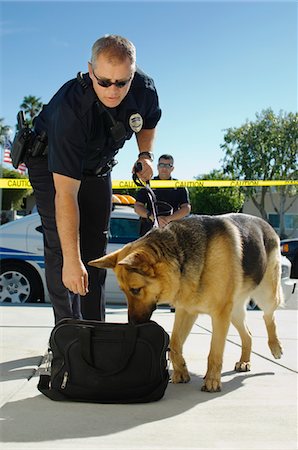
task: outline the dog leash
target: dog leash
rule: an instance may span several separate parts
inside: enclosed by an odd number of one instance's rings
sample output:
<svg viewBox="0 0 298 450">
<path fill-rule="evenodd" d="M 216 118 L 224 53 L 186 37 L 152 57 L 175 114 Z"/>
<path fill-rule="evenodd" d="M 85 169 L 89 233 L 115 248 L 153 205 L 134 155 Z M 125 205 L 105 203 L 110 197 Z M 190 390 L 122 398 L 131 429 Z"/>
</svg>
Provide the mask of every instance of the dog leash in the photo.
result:
<svg viewBox="0 0 298 450">
<path fill-rule="evenodd" d="M 141 162 L 137 162 L 134 167 L 134 171 L 132 177 L 134 182 L 137 186 L 145 188 L 150 202 L 153 214 L 154 221 L 153 222 L 153 227 L 159 228 L 159 225 L 157 217 L 157 208 L 156 204 L 157 204 L 156 196 L 151 187 L 150 188 L 150 183 L 149 179 L 145 184 L 140 180 L 137 173 L 142 171 L 142 164 Z"/>
</svg>

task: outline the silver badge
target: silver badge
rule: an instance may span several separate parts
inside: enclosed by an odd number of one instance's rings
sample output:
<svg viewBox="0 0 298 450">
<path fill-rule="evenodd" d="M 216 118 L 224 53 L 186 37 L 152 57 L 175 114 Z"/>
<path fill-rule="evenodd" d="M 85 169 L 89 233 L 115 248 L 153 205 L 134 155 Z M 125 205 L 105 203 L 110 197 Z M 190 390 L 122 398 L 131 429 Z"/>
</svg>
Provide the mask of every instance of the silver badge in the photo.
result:
<svg viewBox="0 0 298 450">
<path fill-rule="evenodd" d="M 129 124 L 132 130 L 137 133 L 141 130 L 143 125 L 143 121 L 142 116 L 138 113 L 134 113 L 136 114 L 132 114 L 129 119 Z"/>
</svg>

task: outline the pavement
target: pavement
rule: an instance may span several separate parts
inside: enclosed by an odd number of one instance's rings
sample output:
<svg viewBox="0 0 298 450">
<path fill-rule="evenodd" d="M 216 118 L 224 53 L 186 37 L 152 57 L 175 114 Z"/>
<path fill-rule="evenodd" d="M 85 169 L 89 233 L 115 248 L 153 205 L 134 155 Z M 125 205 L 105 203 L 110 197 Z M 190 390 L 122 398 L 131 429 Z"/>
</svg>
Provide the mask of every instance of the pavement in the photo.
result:
<svg viewBox="0 0 298 450">
<path fill-rule="evenodd" d="M 240 341 L 235 329 L 231 326 L 227 337 L 222 375 L 222 392 L 213 394 L 200 391 L 206 367 L 211 335 L 211 319 L 205 315 L 199 316 L 186 342 L 184 352 L 191 375 L 191 382 L 187 384 L 169 384 L 162 400 L 153 403 L 132 405 L 113 405 L 59 402 L 50 401 L 37 390 L 37 383 L 53 322 L 52 308 L 48 305 L 0 306 L 1 333 L 1 449 L 58 449 L 157 450 L 225 449 L 230 450 L 297 450 L 297 309 L 282 309 L 275 312 L 279 334 L 284 350 L 283 359 L 276 361 L 272 356 L 267 345 L 267 337 L 261 311 L 248 311 L 247 322 L 253 336 L 252 372 L 237 373 L 232 370 L 240 354 Z M 175 315 L 166 308 L 159 308 L 154 313 L 152 319 L 159 323 L 170 335 Z M 107 322 L 127 322 L 127 310 L 120 306 L 107 308 Z"/>
</svg>

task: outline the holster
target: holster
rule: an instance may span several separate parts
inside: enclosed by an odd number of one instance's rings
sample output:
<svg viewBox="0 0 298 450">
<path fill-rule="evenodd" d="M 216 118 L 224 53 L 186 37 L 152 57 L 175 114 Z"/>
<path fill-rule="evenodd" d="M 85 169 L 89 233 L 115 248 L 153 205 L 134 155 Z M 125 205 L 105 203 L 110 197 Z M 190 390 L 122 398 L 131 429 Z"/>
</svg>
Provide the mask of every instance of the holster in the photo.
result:
<svg viewBox="0 0 298 450">
<path fill-rule="evenodd" d="M 45 132 L 43 132 L 39 135 L 36 134 L 34 130 L 29 128 L 28 126 L 23 126 L 25 127 L 20 128 L 16 134 L 10 151 L 11 158 L 13 167 L 17 169 L 20 164 L 25 161 L 25 156 L 28 154 L 34 157 L 48 154 L 47 153 L 47 137 Z"/>
<path fill-rule="evenodd" d="M 17 169 L 19 165 L 23 162 L 26 154 L 30 146 L 33 137 L 32 132 L 28 127 L 26 127 L 19 129 L 19 130 L 16 134 L 11 147 L 10 154 L 12 162 L 13 167 Z"/>
</svg>

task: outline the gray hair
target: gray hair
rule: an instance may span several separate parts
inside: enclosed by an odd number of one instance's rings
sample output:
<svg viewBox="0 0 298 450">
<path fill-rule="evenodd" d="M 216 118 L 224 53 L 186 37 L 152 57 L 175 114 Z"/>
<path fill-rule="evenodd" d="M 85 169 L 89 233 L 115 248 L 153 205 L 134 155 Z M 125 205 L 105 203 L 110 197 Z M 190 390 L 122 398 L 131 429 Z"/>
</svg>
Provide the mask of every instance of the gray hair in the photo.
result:
<svg viewBox="0 0 298 450">
<path fill-rule="evenodd" d="M 135 69 L 136 63 L 136 50 L 134 44 L 127 39 L 121 36 L 115 35 L 106 35 L 99 39 L 93 44 L 92 49 L 91 63 L 93 68 L 97 67 L 96 66 L 97 57 L 102 53 L 106 55 L 112 59 L 122 62 L 128 57 L 132 65 Z"/>
</svg>

